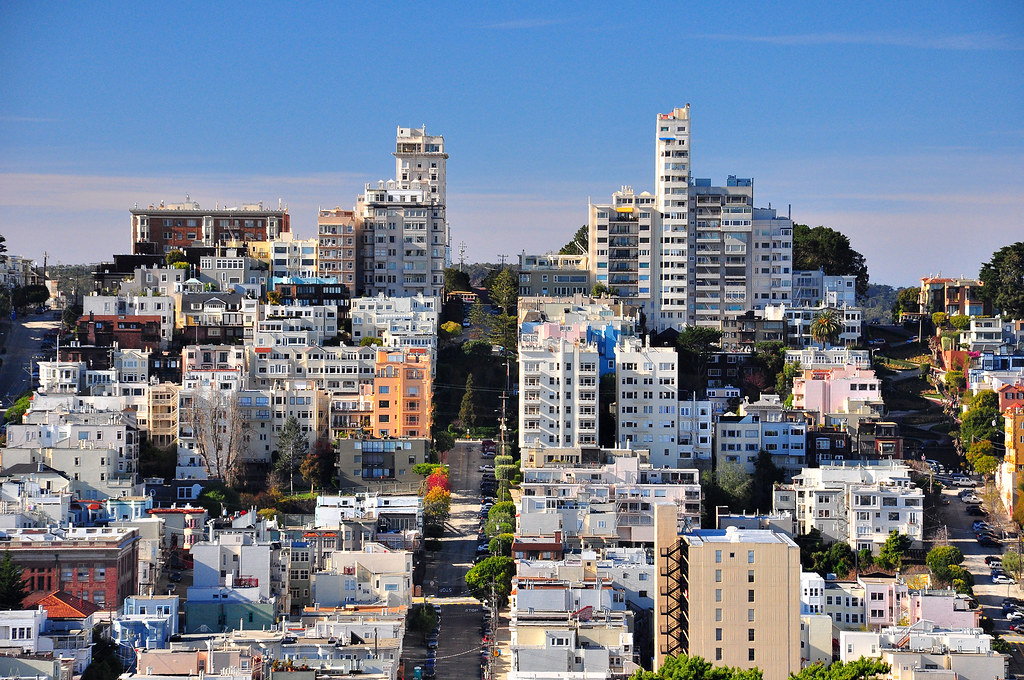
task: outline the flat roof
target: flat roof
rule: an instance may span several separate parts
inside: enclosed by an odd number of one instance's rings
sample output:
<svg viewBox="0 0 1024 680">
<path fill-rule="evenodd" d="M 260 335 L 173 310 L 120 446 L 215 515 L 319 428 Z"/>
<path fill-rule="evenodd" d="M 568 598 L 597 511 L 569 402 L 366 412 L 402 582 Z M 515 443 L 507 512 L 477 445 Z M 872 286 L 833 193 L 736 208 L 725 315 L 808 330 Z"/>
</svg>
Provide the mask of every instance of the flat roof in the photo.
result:
<svg viewBox="0 0 1024 680">
<path fill-rule="evenodd" d="M 725 529 L 701 529 L 684 534 L 691 544 L 708 543 L 754 543 L 767 544 L 774 543 L 790 545 L 796 547 L 795 542 L 787 535 L 769 530 L 761 529 L 742 529 L 730 526 Z"/>
</svg>

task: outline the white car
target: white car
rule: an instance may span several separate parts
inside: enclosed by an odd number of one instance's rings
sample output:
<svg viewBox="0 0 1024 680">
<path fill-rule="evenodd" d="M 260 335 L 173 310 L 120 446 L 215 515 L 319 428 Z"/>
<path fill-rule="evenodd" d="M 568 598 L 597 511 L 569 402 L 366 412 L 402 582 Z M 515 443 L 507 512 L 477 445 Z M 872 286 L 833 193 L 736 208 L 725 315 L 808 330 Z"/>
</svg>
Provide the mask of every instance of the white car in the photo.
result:
<svg viewBox="0 0 1024 680">
<path fill-rule="evenodd" d="M 963 503 L 970 505 L 978 505 L 982 504 L 982 499 L 977 496 L 972 494 L 967 496 L 963 498 Z"/>
<path fill-rule="evenodd" d="M 997 574 L 991 577 L 994 584 L 1012 584 L 1015 582 L 1013 578 L 1008 575 L 1004 574 Z"/>
<path fill-rule="evenodd" d="M 481 472 L 493 472 L 495 468 L 494 467 L 494 466 L 489 464 L 485 464 L 480 466 L 479 466 L 478 470 Z"/>
<path fill-rule="evenodd" d="M 1006 620 L 1011 621 L 1024 620 L 1024 612 L 1019 611 L 1015 610 L 1012 610 L 1006 613 Z"/>
</svg>

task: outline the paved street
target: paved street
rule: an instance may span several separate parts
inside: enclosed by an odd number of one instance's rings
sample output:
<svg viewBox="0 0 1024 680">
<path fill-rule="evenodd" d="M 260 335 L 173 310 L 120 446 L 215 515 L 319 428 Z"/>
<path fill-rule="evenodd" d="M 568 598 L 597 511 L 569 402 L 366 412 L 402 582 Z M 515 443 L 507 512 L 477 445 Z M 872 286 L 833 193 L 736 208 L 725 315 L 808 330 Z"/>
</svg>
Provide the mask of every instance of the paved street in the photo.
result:
<svg viewBox="0 0 1024 680">
<path fill-rule="evenodd" d="M 957 498 L 958 488 L 943 490 L 943 495 L 950 500 L 949 505 L 939 507 L 939 515 L 948 533 L 948 544 L 958 547 L 966 557 L 962 566 L 973 574 L 975 580 L 974 593 L 985 614 L 995 622 L 995 632 L 1003 634 L 1004 639 L 1012 645 L 1011 671 L 1017 673 L 1024 672 L 1024 636 L 1008 632 L 1008 623 L 1001 609 L 1002 599 L 1006 597 L 1024 598 L 1024 593 L 1019 584 L 1003 585 L 992 584 L 990 569 L 984 562 L 986 556 L 1000 554 L 1006 550 L 1019 548 L 1015 541 L 1007 541 L 1001 546 L 988 547 L 977 544 L 971 523 L 979 518 L 965 514 L 966 505 Z M 1001 517 L 992 512 L 987 520 L 993 527 L 1010 529 L 1010 523 L 1005 516 Z M 934 545 L 943 545 L 941 534 L 936 540 Z"/>
<path fill-rule="evenodd" d="M 4 338 L 4 345 L 7 349 L 5 354 L 0 355 L 3 359 L 3 364 L 0 368 L 0 397 L 5 407 L 10 405 L 12 400 L 31 387 L 30 371 L 26 370 L 32 357 L 39 354 L 44 334 L 57 328 L 60 322 L 48 312 L 44 315 L 31 315 L 20 318 L 12 324 L 3 324 L 8 336 Z"/>
<path fill-rule="evenodd" d="M 480 603 L 468 597 L 465 582 L 465 573 L 474 565 L 479 523 L 481 473 L 478 468 L 483 462 L 480 444 L 475 442 L 458 442 L 447 458 L 452 490 L 451 513 L 441 551 L 427 559 L 423 591 L 427 601 L 442 604 L 441 632 L 436 659 L 437 676 L 473 680 L 479 678 L 483 647 L 481 633 L 484 612 Z M 407 650 L 407 670 L 421 664 L 424 657 L 423 650 L 412 648 Z"/>
</svg>

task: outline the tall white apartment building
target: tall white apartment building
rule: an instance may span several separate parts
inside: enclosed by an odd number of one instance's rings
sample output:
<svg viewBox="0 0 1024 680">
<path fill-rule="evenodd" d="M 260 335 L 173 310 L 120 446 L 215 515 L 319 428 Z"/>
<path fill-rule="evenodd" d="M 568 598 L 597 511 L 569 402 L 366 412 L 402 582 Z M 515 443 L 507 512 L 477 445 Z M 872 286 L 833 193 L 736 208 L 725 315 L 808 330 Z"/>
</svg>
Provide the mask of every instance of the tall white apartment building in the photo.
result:
<svg viewBox="0 0 1024 680">
<path fill-rule="evenodd" d="M 596 446 L 598 439 L 598 370 L 599 356 L 596 344 L 560 338 L 550 338 L 535 344 L 520 344 L 519 446 L 563 447 Z"/>
<path fill-rule="evenodd" d="M 596 284 L 603 284 L 617 297 L 634 298 L 643 302 L 649 311 L 653 285 L 655 241 L 660 222 L 656 208 L 656 198 L 647 192 L 635 194 L 632 187 L 624 186 L 614 193 L 610 204 L 589 204 L 589 228 L 588 230 L 591 273 Z"/>
<path fill-rule="evenodd" d="M 394 298 L 420 294 L 441 297 L 444 287 L 444 268 L 450 259 L 448 222 L 446 216 L 446 159 L 443 137 L 427 135 L 424 128 L 416 129 L 399 127 L 396 141 L 396 179 L 366 184 L 364 194 L 358 198 L 357 212 L 363 223 L 362 237 L 358 241 L 358 257 L 361 274 L 359 289 L 367 296 L 386 295 Z"/>
<path fill-rule="evenodd" d="M 830 276 L 824 274 L 822 269 L 817 270 L 793 271 L 793 287 L 792 302 L 795 307 L 817 307 L 823 305 L 838 307 L 852 307 L 856 305 L 856 276 L 852 275 Z"/>
<path fill-rule="evenodd" d="M 771 208 L 753 208 L 753 215 L 750 238 L 751 250 L 748 305 L 746 309 L 762 310 L 769 304 L 788 303 L 792 299 L 793 283 L 793 265 L 792 242 L 793 223 L 790 217 L 778 215 L 776 210 Z"/>
<path fill-rule="evenodd" d="M 381 338 L 385 346 L 427 348 L 435 352 L 439 315 L 440 299 L 416 292 L 415 296 L 396 298 L 382 296 L 357 298 L 351 301 L 350 312 L 353 343 L 358 344 L 363 339 L 369 337 Z"/>
<path fill-rule="evenodd" d="M 826 542 L 840 541 L 848 543 L 854 550 L 870 549 L 876 554 L 892 530 L 907 535 L 918 547 L 923 537 L 923 491 L 911 483 L 908 466 L 891 462 L 877 465 L 828 465 L 817 468 L 805 468 L 800 475 L 794 475 L 792 485 L 778 486 L 774 493 L 774 512 L 790 510 L 796 519 L 798 533 L 804 534 L 816 527 Z"/>
<path fill-rule="evenodd" d="M 677 352 L 672 348 L 654 348 L 643 345 L 638 338 L 623 338 L 616 351 L 618 445 L 622 448 L 637 447 L 650 450 L 650 463 L 655 467 L 675 467 L 680 461 L 677 418 Z"/>
<path fill-rule="evenodd" d="M 689 258 L 695 255 L 695 245 L 691 237 L 692 225 L 689 200 L 690 176 L 690 114 L 688 105 L 666 114 L 658 114 L 656 124 L 656 206 L 661 216 L 661 228 L 657 244 L 658 273 L 655 287 L 656 315 L 652 320 L 656 326 L 680 329 L 695 322 L 695 311 L 688 307 L 689 278 L 691 271 Z"/>
</svg>

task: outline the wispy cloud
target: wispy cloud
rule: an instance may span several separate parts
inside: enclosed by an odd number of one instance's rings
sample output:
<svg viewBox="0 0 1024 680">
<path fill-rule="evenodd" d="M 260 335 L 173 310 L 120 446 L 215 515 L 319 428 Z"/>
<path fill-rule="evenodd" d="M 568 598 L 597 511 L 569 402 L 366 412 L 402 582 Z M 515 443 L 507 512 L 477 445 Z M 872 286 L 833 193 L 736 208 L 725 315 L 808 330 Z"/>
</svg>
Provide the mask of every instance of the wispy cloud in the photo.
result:
<svg viewBox="0 0 1024 680">
<path fill-rule="evenodd" d="M 53 123 L 60 122 L 60 119 L 42 117 L 20 116 L 0 115 L 0 122 L 7 123 Z"/>
<path fill-rule="evenodd" d="M 568 23 L 570 19 L 540 18 L 532 19 L 520 19 L 495 22 L 482 25 L 480 28 L 496 30 L 525 30 L 537 28 L 543 28 Z"/>
<path fill-rule="evenodd" d="M 712 40 L 747 42 L 787 46 L 852 45 L 874 45 L 936 50 L 979 51 L 1024 51 L 1024 44 L 1019 37 L 1006 34 L 975 33 L 943 36 L 911 35 L 889 33 L 851 34 L 827 32 L 823 33 L 779 35 L 704 34 L 695 37 Z"/>
</svg>

